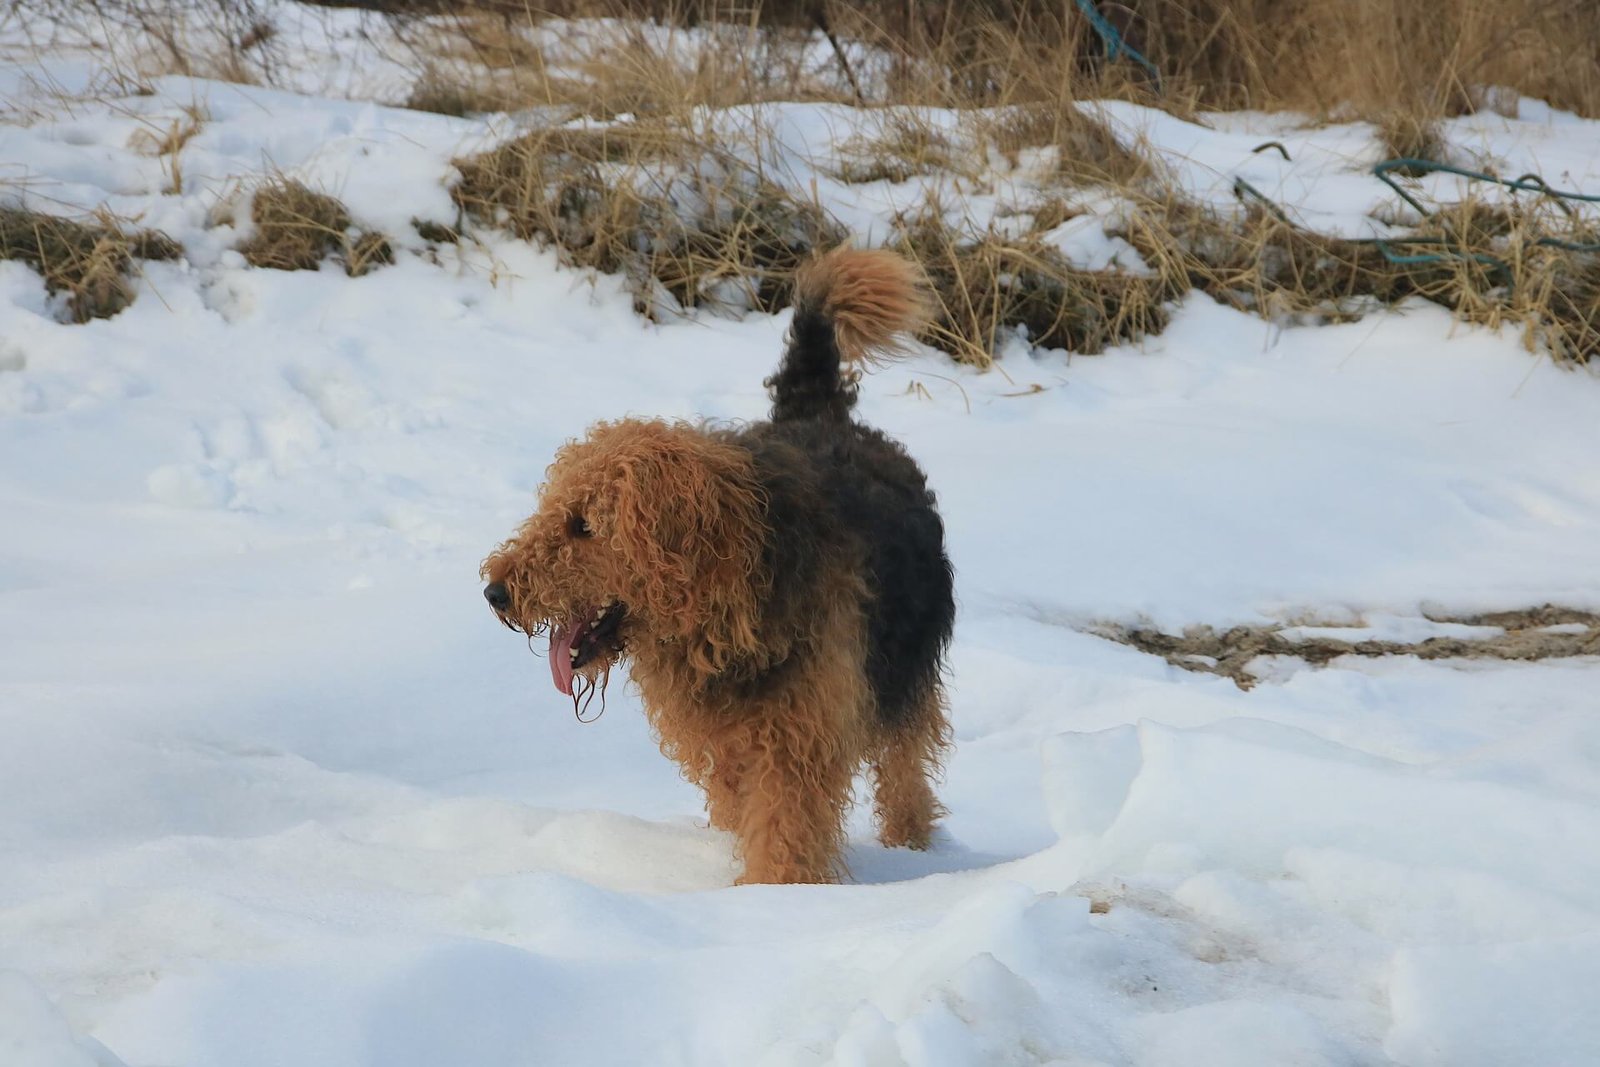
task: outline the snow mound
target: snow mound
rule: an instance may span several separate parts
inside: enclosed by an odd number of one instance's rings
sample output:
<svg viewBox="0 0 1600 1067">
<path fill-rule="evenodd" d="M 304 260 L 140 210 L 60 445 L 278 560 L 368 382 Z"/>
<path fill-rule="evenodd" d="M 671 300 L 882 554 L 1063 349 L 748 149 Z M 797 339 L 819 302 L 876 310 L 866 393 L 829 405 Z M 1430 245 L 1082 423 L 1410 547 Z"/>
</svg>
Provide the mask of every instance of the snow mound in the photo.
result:
<svg viewBox="0 0 1600 1067">
<path fill-rule="evenodd" d="M 0 971 L 0 1062 L 9 1067 L 126 1067 L 97 1041 L 76 1036 L 63 1018 L 35 986 L 17 972 Z"/>
</svg>

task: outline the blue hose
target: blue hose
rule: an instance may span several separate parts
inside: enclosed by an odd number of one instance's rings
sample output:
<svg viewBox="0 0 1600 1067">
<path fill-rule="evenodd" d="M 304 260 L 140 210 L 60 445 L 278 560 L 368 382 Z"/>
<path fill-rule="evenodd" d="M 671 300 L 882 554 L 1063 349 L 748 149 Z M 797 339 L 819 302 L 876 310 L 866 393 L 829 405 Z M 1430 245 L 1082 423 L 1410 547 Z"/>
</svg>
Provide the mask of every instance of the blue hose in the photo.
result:
<svg viewBox="0 0 1600 1067">
<path fill-rule="evenodd" d="M 1526 174 L 1514 179 L 1502 179 L 1486 173 L 1413 157 L 1402 157 L 1382 161 L 1374 166 L 1373 173 L 1393 190 L 1425 220 L 1435 214 L 1405 190 L 1393 176 L 1393 172 L 1418 173 L 1441 172 L 1500 185 L 1518 192 L 1535 192 L 1551 198 L 1571 219 L 1576 217 L 1568 201 L 1600 203 L 1600 196 L 1551 188 L 1538 174 Z M 1483 265 L 1499 277 L 1509 290 L 1512 285 L 1513 273 L 1509 264 L 1495 256 L 1467 248 L 1447 237 L 1417 236 L 1409 237 L 1352 239 L 1354 243 L 1373 244 L 1389 263 L 1399 266 L 1419 266 L 1444 262 L 1469 261 Z M 1281 221 L 1293 225 L 1284 210 L 1244 179 L 1235 177 L 1233 188 L 1235 197 L 1254 200 Z M 1533 244 L 1584 254 L 1600 252 L 1600 242 L 1575 242 L 1553 237 L 1539 237 Z M 1438 251 L 1415 251 L 1431 247 Z"/>
<path fill-rule="evenodd" d="M 1093 0 L 1075 0 L 1077 6 L 1101 38 L 1104 44 L 1106 59 L 1115 60 L 1125 56 L 1143 67 L 1150 75 L 1158 92 L 1161 90 L 1161 77 L 1158 69 L 1151 61 L 1127 43 L 1120 32 L 1098 9 Z"/>
</svg>

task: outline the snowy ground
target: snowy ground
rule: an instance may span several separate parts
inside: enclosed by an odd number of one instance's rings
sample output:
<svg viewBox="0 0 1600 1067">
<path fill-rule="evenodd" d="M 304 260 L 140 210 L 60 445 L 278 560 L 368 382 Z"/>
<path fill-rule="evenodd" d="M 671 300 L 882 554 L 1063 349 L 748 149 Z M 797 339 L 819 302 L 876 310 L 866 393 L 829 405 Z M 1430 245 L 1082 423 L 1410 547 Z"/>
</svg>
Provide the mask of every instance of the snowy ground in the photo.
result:
<svg viewBox="0 0 1600 1067">
<path fill-rule="evenodd" d="M 89 102 L 27 97 L 32 123 L 0 126 L 0 175 L 37 207 L 109 206 L 183 240 L 186 261 L 148 266 L 134 306 L 110 321 L 63 326 L 37 275 L 0 262 L 0 1059 L 3 1067 L 416 1067 L 575 1064 L 1578 1065 L 1600 1063 L 1600 671 L 1593 658 L 1526 664 L 1345 660 L 1319 671 L 1283 663 L 1249 693 L 1087 634 L 1093 623 L 1345 625 L 1427 634 L 1422 614 L 1559 604 L 1600 609 L 1600 384 L 1423 304 L 1340 327 L 1285 329 L 1191 298 L 1161 337 L 1093 359 L 1012 347 L 996 372 L 978 375 L 929 352 L 867 380 L 862 413 L 909 444 L 939 490 L 960 582 L 946 828 L 929 854 L 882 850 L 857 812 L 845 886 L 731 888 L 732 856 L 619 688 L 599 723 L 579 726 L 535 659 L 482 606 L 476 564 L 526 513 L 552 449 L 596 418 L 633 414 L 758 418 L 786 316 L 644 324 L 617 280 L 562 272 L 550 255 L 504 240 L 423 256 L 410 219 L 452 220 L 449 157 L 497 135 L 485 123 L 169 78 L 152 95 Z M 1122 110 L 1202 194 L 1220 198 L 1238 173 L 1329 229 L 1358 225 L 1387 197 L 1363 169 L 1378 153 L 1364 126 L 1288 131 L 1282 119 L 1231 116 L 1215 130 Z M 340 193 L 360 221 L 408 241 L 396 265 L 363 277 L 247 269 L 212 209 L 270 166 Z M 1456 144 L 1571 187 L 1600 188 L 1600 128 L 1524 103 L 1524 117 L 1460 120 Z M 185 151 L 183 194 L 136 136 L 197 103 L 208 119 Z M 821 180 L 820 196 L 860 231 L 920 190 Z M 775 120 L 795 166 L 849 125 L 842 112 L 790 107 Z M 1089 215 L 1061 239 L 1087 257 L 1118 254 Z M 1268 134 L 1289 141 L 1294 163 L 1249 153 Z M 92 80 L 66 62 L 45 79 L 60 88 Z M 33 92 L 15 67 L 0 76 L 14 100 Z"/>
</svg>

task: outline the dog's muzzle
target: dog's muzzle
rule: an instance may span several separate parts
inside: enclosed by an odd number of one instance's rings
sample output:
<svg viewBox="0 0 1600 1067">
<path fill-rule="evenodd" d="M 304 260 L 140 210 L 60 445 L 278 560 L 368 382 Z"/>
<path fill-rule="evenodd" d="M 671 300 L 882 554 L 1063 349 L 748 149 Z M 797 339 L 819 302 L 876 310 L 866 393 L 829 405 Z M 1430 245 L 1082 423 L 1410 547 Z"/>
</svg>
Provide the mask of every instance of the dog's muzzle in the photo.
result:
<svg viewBox="0 0 1600 1067">
<path fill-rule="evenodd" d="M 511 606 L 511 595 L 504 583 L 494 582 L 484 588 L 483 595 L 491 607 L 498 612 L 508 611 Z"/>
</svg>

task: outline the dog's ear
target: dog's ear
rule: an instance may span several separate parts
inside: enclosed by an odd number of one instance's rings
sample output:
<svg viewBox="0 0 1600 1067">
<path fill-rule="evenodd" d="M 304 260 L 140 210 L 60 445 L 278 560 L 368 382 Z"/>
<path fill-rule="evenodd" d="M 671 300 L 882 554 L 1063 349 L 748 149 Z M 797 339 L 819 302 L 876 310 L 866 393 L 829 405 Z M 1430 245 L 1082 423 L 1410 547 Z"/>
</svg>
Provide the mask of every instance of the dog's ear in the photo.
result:
<svg viewBox="0 0 1600 1067">
<path fill-rule="evenodd" d="M 670 636 L 683 642 L 692 667 L 705 674 L 719 673 L 738 656 L 761 655 L 764 648 L 757 632 L 760 605 L 772 586 L 764 561 L 766 498 L 746 450 L 715 439 L 692 427 L 631 421 L 598 426 L 589 439 L 609 453 L 606 482 L 596 503 L 604 512 L 600 527 L 611 548 L 625 560 L 630 598 L 659 626 L 671 628 Z"/>
</svg>

